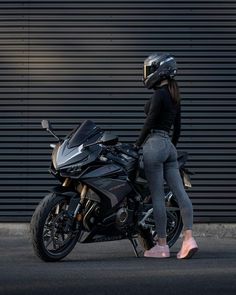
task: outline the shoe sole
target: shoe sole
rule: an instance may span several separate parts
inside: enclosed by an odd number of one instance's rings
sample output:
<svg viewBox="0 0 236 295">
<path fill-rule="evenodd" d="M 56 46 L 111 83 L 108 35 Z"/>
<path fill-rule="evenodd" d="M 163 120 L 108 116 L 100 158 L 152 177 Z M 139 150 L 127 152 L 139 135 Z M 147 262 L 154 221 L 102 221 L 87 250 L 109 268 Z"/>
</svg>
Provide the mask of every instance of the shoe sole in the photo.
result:
<svg viewBox="0 0 236 295">
<path fill-rule="evenodd" d="M 170 256 L 146 256 L 144 255 L 145 258 L 158 258 L 156 259 L 160 258 L 158 259 L 170 258 Z"/>
<path fill-rule="evenodd" d="M 178 258 L 179 259 L 190 259 L 198 250 L 197 246 L 196 248 L 194 248 L 190 249 L 186 256 Z"/>
</svg>

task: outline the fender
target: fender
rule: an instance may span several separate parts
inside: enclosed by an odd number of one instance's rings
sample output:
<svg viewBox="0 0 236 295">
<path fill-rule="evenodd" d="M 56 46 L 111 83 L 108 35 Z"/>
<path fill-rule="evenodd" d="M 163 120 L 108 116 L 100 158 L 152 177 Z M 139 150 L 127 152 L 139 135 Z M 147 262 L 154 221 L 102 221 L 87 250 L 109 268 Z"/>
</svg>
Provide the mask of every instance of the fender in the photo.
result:
<svg viewBox="0 0 236 295">
<path fill-rule="evenodd" d="M 80 198 L 80 197 L 79 193 L 76 192 L 72 190 L 67 190 L 69 189 L 60 185 L 53 187 L 50 189 L 50 192 L 56 193 L 67 196 L 67 197 L 72 198 L 70 197 L 74 197 L 76 196 Z"/>
<path fill-rule="evenodd" d="M 69 199 L 68 215 L 71 217 L 75 217 L 76 213 L 77 213 L 79 208 L 81 204 L 80 203 L 80 194 L 74 191 L 68 189 L 62 186 L 56 186 L 51 189 L 52 194 L 53 193 L 55 193 L 64 196 L 68 199 Z"/>
</svg>

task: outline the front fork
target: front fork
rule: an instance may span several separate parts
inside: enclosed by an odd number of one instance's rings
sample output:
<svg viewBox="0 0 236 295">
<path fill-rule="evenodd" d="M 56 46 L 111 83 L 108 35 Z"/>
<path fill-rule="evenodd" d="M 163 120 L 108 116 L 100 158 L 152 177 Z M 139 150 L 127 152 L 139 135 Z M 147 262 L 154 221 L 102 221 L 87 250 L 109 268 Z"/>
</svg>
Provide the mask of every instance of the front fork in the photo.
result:
<svg viewBox="0 0 236 295">
<path fill-rule="evenodd" d="M 81 221 L 83 217 L 82 215 L 82 211 L 84 202 L 88 189 L 87 185 L 85 183 L 84 185 L 80 184 L 77 188 L 77 190 L 80 196 L 79 201 L 78 200 L 78 196 L 75 192 L 75 195 L 71 197 L 69 204 L 67 214 L 68 212 L 69 219 L 72 220 L 76 219 L 77 221 Z M 66 178 L 62 185 L 65 188 L 69 188 L 71 184 L 71 180 L 70 178 Z"/>
<path fill-rule="evenodd" d="M 80 201 L 77 206 L 74 212 L 74 213 L 73 217 L 77 219 L 77 221 L 81 221 L 83 217 L 82 214 L 82 210 L 86 194 L 87 194 L 88 189 L 87 185 L 82 185 L 82 187 L 80 195 Z"/>
</svg>

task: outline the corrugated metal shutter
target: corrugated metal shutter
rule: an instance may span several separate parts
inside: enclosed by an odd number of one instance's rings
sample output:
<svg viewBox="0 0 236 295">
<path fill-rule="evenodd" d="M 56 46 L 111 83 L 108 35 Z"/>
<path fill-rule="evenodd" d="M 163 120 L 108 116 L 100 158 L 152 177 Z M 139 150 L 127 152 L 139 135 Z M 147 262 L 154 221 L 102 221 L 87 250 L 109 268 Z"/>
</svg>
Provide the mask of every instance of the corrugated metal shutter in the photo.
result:
<svg viewBox="0 0 236 295">
<path fill-rule="evenodd" d="M 86 118 L 92 119 L 103 128 L 114 131 L 122 141 L 135 142 L 144 119 L 143 106 L 151 94 L 144 89 L 141 80 L 143 59 L 153 51 L 169 51 L 175 55 L 180 66 L 178 79 L 182 90 L 182 133 L 179 149 L 188 151 L 190 155 L 188 166 L 196 173 L 193 179 L 193 188 L 189 194 L 194 205 L 196 222 L 236 222 L 236 115 L 236 82 L 236 38 L 236 1 L 224 0 L 193 1 L 181 0 L 160 1 L 156 0 L 114 0 L 32 1 L 0 1 L 0 90 L 1 94 L 0 123 L 0 150 L 0 221 L 25 221 L 29 220 L 37 204 L 47 191 L 55 182 L 47 173 L 50 157 L 49 143 L 54 140 L 41 129 L 40 122 L 44 117 L 51 120 L 57 133 L 62 136 Z"/>
</svg>

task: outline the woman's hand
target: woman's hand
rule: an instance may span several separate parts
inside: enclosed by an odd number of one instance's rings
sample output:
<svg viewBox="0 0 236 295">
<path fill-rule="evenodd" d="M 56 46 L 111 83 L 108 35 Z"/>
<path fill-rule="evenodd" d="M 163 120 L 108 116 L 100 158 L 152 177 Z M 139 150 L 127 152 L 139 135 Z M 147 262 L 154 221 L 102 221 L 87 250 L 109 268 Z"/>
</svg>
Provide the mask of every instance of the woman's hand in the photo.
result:
<svg viewBox="0 0 236 295">
<path fill-rule="evenodd" d="M 136 143 L 133 144 L 133 149 L 137 151 L 140 149 L 140 146 L 136 145 Z"/>
</svg>

